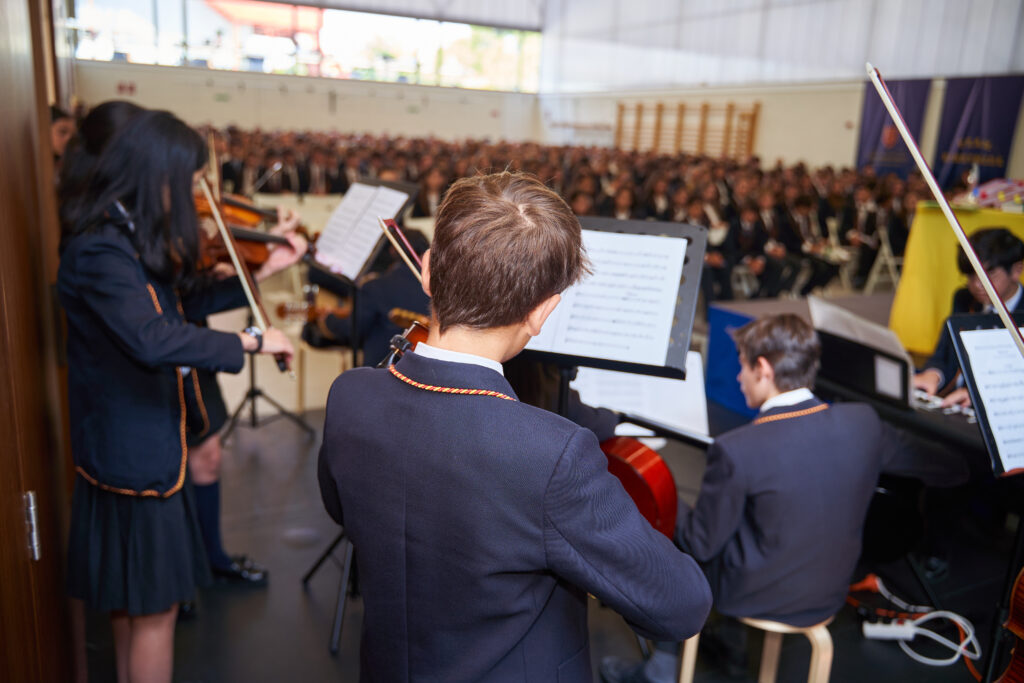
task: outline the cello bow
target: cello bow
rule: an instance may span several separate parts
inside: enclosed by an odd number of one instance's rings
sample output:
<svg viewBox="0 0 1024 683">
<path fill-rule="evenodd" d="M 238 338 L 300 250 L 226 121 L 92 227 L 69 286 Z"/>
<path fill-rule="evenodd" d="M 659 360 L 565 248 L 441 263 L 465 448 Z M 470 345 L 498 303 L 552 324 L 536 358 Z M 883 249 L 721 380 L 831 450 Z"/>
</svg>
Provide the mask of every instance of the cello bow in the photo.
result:
<svg viewBox="0 0 1024 683">
<path fill-rule="evenodd" d="M 1014 322 L 1007 307 L 996 291 L 989 276 L 969 242 L 966 233 L 956 217 L 906 125 L 902 115 L 895 103 L 879 71 L 870 63 L 866 63 L 866 69 L 871 81 L 882 100 L 887 111 L 893 121 L 930 189 L 980 281 L 994 309 L 1013 339 L 1020 353 L 1024 358 L 1024 336 Z"/>
</svg>

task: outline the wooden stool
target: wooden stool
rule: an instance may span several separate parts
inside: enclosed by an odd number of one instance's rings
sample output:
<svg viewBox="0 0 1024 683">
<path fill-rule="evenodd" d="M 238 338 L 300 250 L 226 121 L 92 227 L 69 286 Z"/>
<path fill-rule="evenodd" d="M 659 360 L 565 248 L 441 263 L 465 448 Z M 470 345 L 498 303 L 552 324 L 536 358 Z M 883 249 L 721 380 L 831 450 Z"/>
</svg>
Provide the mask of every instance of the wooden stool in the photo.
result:
<svg viewBox="0 0 1024 683">
<path fill-rule="evenodd" d="M 831 617 L 825 621 L 810 627 L 796 627 L 772 621 L 740 617 L 739 621 L 749 626 L 766 631 L 759 672 L 758 683 L 775 683 L 783 634 L 802 633 L 810 640 L 812 649 L 808 683 L 828 683 L 833 655 L 833 644 L 827 625 L 833 621 Z M 693 683 L 700 634 L 699 633 L 683 642 L 680 662 L 679 683 Z"/>
<path fill-rule="evenodd" d="M 758 678 L 758 683 L 775 683 L 783 634 L 792 634 L 801 633 L 807 637 L 812 647 L 808 679 L 808 683 L 828 683 L 833 656 L 833 643 L 827 627 L 833 618 L 831 617 L 821 623 L 808 627 L 796 627 L 773 621 L 749 618 L 740 618 L 739 621 L 751 627 L 765 631 L 765 636 Z"/>
</svg>

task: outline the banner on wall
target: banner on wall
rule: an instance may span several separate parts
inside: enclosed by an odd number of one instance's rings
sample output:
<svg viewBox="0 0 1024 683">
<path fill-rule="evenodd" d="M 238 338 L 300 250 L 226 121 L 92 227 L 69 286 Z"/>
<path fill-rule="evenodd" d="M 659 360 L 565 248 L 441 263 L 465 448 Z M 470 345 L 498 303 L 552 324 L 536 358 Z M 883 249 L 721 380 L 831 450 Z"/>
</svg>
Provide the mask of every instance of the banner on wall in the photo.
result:
<svg viewBox="0 0 1024 683">
<path fill-rule="evenodd" d="M 910 153 L 886 110 L 882 101 L 870 87 L 866 89 L 862 111 L 857 162 L 858 170 L 870 164 L 876 169 L 877 175 L 882 176 L 889 173 L 895 173 L 904 179 L 915 165 Z M 931 79 L 888 81 L 887 85 L 913 137 L 919 140 L 931 85 Z"/>
<path fill-rule="evenodd" d="M 966 78 L 948 79 L 934 164 L 935 175 L 941 187 L 948 188 L 955 184 L 964 172 L 978 163 L 980 174 L 978 183 L 1004 176 L 1009 157 L 1024 88 L 1024 76 L 1000 77 Z"/>
</svg>

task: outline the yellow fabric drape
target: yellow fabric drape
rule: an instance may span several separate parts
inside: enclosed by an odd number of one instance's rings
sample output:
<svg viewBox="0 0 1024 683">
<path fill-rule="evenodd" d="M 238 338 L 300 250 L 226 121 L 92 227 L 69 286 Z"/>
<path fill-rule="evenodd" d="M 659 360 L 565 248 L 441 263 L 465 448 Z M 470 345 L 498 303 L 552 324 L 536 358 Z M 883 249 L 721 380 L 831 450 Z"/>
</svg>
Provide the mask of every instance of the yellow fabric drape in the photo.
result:
<svg viewBox="0 0 1024 683">
<path fill-rule="evenodd" d="M 966 285 L 966 278 L 957 268 L 958 239 L 935 202 L 920 202 L 916 211 L 905 252 L 902 272 L 891 311 L 889 325 L 908 351 L 926 355 L 932 353 L 937 342 L 944 322 L 951 312 L 954 291 Z M 1005 227 L 1024 240 L 1024 214 L 1003 212 L 998 210 L 954 207 L 954 212 L 968 236 L 981 228 L 992 227 Z"/>
</svg>

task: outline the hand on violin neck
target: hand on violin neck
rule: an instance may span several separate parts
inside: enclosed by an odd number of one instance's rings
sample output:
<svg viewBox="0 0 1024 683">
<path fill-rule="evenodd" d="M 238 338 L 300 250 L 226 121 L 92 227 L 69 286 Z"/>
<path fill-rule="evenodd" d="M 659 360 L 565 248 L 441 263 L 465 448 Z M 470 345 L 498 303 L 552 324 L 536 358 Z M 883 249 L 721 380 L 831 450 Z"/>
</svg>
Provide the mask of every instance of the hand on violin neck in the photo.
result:
<svg viewBox="0 0 1024 683">
<path fill-rule="evenodd" d="M 305 238 L 294 232 L 290 232 L 283 235 L 288 239 L 289 245 L 268 245 L 269 254 L 267 260 L 254 275 L 257 281 L 261 281 L 282 270 L 298 262 L 307 251 L 308 245 Z"/>
<path fill-rule="evenodd" d="M 294 231 L 299 227 L 301 218 L 300 214 L 290 209 L 287 209 L 283 206 L 277 206 L 278 222 L 269 232 L 279 235 L 286 235 Z"/>
</svg>

